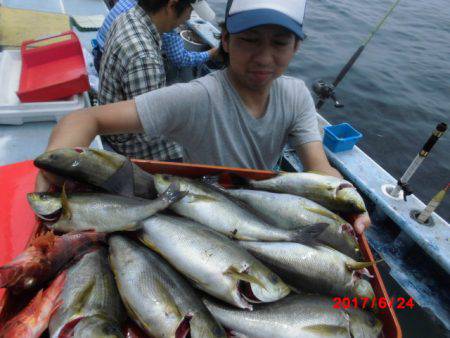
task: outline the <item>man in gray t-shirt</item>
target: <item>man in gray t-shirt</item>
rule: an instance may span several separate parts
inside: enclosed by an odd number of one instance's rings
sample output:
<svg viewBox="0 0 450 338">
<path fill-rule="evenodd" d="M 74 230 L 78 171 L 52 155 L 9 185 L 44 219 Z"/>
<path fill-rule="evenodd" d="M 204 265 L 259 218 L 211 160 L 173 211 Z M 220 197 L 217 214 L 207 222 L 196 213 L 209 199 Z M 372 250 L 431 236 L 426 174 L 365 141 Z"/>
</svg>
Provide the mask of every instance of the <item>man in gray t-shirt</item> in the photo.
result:
<svg viewBox="0 0 450 338">
<path fill-rule="evenodd" d="M 295 147 L 305 169 L 340 177 L 340 173 L 329 164 L 325 154 L 318 129 L 316 114 L 312 98 L 303 81 L 288 77 L 283 75 L 305 36 L 302 29 L 305 4 L 305 0 L 228 0 L 221 42 L 221 49 L 227 68 L 186 84 L 180 84 L 143 94 L 132 100 L 88 109 L 70 114 L 62 119 L 54 129 L 47 150 L 65 147 L 88 146 L 97 134 L 111 134 L 145 132 L 151 136 L 164 136 L 179 142 L 184 148 L 186 161 L 205 164 L 262 169 L 272 169 L 288 141 Z M 363 214 L 355 222 L 356 231 L 360 232 L 371 223 L 369 217 Z M 47 176 L 39 173 L 36 186 L 37 191 L 45 190 L 48 185 Z"/>
<path fill-rule="evenodd" d="M 256 118 L 250 113 L 231 83 L 226 70 L 222 70 L 186 84 L 179 84 L 138 96 L 135 100 L 137 109 L 143 128 L 148 135 L 167 136 L 184 146 L 184 158 L 186 162 L 249 168 L 273 169 L 287 141 L 294 147 L 315 141 L 321 141 L 314 104 L 310 94 L 303 81 L 294 78 L 283 76 L 274 81 L 270 89 L 270 95 L 266 110 L 261 118 Z"/>
</svg>

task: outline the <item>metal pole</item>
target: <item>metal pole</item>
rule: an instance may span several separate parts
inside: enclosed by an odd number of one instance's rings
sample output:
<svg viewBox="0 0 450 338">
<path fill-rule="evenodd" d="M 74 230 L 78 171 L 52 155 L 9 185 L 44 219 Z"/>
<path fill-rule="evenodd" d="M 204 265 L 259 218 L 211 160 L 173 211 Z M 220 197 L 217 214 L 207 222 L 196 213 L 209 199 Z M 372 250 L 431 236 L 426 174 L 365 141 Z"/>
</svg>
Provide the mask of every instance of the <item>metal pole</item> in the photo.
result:
<svg viewBox="0 0 450 338">
<path fill-rule="evenodd" d="M 445 132 L 447 129 L 447 125 L 444 123 L 439 123 L 436 127 L 432 134 L 422 148 L 422 149 L 412 162 L 408 168 L 399 180 L 397 186 L 389 193 L 394 197 L 398 197 L 401 190 L 405 190 L 408 182 L 418 168 L 426 158 L 433 147 L 439 139 Z"/>
</svg>

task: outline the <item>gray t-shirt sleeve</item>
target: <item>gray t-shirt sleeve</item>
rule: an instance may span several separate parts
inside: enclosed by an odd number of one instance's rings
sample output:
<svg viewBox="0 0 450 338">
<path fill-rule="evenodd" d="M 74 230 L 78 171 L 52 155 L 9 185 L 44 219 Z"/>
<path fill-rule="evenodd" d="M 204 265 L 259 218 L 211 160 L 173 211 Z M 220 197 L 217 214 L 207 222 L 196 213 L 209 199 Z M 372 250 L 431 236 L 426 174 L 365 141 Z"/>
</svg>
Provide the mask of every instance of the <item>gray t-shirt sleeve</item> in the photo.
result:
<svg viewBox="0 0 450 338">
<path fill-rule="evenodd" d="M 308 89 L 303 81 L 297 81 L 295 86 L 289 86 L 289 90 L 296 90 L 291 94 L 296 96 L 294 109 L 295 113 L 294 119 L 289 132 L 289 142 L 292 147 L 296 147 L 314 141 L 321 141 L 321 136 L 319 130 L 316 108 L 312 97 Z"/>
<path fill-rule="evenodd" d="M 137 96 L 135 99 L 137 110 L 141 123 L 146 134 L 151 137 L 156 136 L 163 136 L 171 139 L 179 143 L 184 146 L 195 146 L 196 142 L 200 142 L 201 132 L 205 127 L 204 125 L 207 121 L 205 114 L 208 110 L 209 104 L 209 97 L 205 88 L 199 82 L 194 81 L 189 83 L 177 84 L 156 90 Z"/>
</svg>

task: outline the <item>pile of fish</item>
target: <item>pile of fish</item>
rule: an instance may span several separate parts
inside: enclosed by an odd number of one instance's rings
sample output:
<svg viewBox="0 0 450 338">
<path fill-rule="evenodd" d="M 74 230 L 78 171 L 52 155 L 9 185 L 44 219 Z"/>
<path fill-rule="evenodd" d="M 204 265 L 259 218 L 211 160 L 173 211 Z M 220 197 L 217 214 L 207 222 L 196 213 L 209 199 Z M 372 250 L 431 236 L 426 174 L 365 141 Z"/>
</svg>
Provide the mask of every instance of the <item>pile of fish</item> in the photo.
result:
<svg viewBox="0 0 450 338">
<path fill-rule="evenodd" d="M 373 313 L 356 309 L 336 309 L 332 297 L 353 297 L 374 299 L 374 291 L 367 279 L 369 262 L 361 262 L 357 241 L 350 225 L 334 212 L 360 213 L 365 211 L 364 203 L 354 187 L 345 180 L 312 173 L 282 173 L 268 180 L 256 181 L 235 177 L 246 189 L 226 189 L 211 181 L 160 174 L 151 175 L 121 155 L 101 150 L 77 148 L 55 150 L 43 154 L 35 160 L 36 167 L 83 185 L 70 193 L 63 185 L 61 193 L 28 193 L 29 204 L 48 230 L 34 239 L 26 250 L 7 265 L 0 267 L 0 288 L 8 288 L 9 299 L 20 299 L 24 293 L 36 292 L 34 298 L 12 317 L 0 317 L 0 337 L 39 337 L 47 330 L 50 337 L 230 337 L 378 337 L 382 329 L 381 323 Z"/>
</svg>

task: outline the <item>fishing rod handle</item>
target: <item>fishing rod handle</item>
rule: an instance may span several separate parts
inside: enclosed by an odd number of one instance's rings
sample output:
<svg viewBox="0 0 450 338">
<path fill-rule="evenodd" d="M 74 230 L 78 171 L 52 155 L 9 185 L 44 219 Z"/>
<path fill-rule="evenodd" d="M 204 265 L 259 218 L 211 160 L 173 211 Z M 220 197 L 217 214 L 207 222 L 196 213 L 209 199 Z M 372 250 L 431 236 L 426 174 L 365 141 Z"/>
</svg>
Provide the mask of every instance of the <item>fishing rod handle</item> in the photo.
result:
<svg viewBox="0 0 450 338">
<path fill-rule="evenodd" d="M 432 134 L 424 145 L 422 149 L 419 154 L 422 157 L 426 157 L 439 139 L 446 131 L 447 129 L 447 125 L 443 122 L 438 124 Z"/>
</svg>

